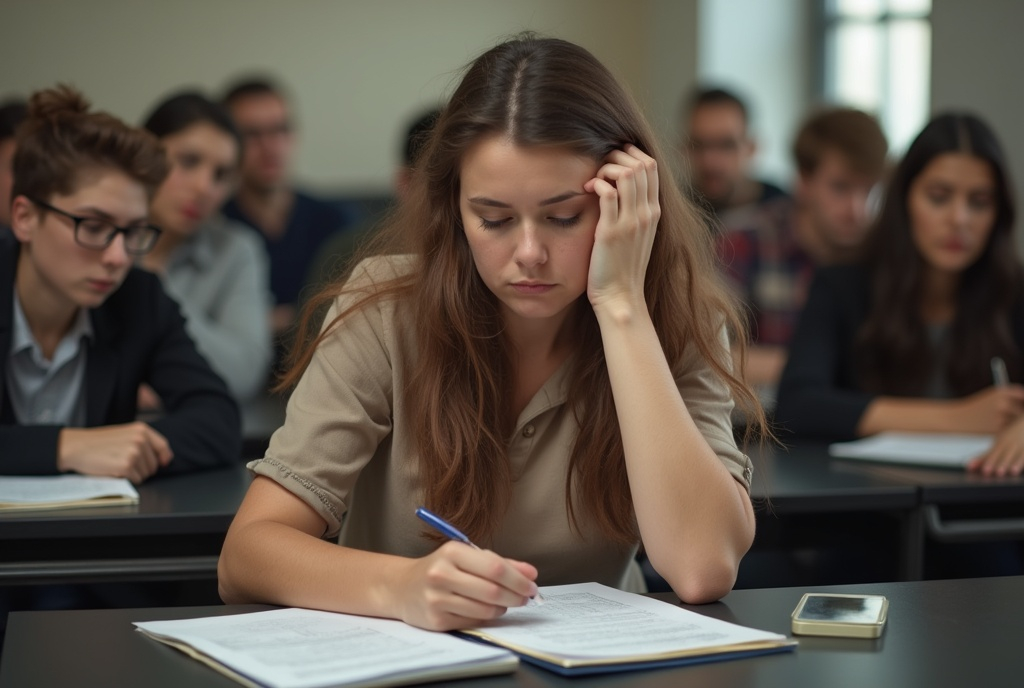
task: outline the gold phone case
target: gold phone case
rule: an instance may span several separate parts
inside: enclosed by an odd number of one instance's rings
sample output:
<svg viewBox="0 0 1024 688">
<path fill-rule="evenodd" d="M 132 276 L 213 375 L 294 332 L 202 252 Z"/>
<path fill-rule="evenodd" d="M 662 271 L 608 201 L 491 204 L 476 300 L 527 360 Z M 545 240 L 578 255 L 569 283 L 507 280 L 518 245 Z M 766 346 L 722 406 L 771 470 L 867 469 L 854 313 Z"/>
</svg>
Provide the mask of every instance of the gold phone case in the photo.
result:
<svg viewBox="0 0 1024 688">
<path fill-rule="evenodd" d="M 792 614 L 792 630 L 793 634 L 839 637 L 862 638 L 879 638 L 887 620 L 888 600 L 882 595 L 827 594 L 823 593 L 805 593 Z"/>
</svg>

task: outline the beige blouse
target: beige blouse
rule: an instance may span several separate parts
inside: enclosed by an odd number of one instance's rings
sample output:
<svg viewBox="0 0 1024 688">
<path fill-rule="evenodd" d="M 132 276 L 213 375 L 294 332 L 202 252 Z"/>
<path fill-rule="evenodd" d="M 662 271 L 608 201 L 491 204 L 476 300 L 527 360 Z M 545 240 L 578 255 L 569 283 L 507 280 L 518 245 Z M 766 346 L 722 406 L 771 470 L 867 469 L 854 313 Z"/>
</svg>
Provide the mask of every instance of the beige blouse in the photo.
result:
<svg viewBox="0 0 1024 688">
<path fill-rule="evenodd" d="M 328 523 L 325 535 L 353 548 L 411 557 L 425 556 L 437 546 L 424 537 L 427 527 L 414 516 L 415 508 L 423 503 L 423 492 L 409 422 L 416 410 L 407 407 L 402 392 L 416 356 L 409 303 L 386 298 L 351 315 L 324 340 L 289 400 L 285 424 L 274 434 L 264 458 L 248 464 L 253 473 L 269 477 L 310 505 Z M 539 585 L 594 581 L 636 592 L 645 589 L 634 558 L 638 546 L 624 547 L 608 541 L 584 521 L 579 534 L 570 529 L 564 494 L 569 454 L 578 429 L 567 401 L 567 365 L 563 365 L 532 398 L 517 420 L 515 434 L 509 439 L 509 458 L 515 478 L 512 499 L 499 531 L 481 545 L 510 558 L 530 562 L 539 569 Z M 749 489 L 751 462 L 735 445 L 730 419 L 733 404 L 727 388 L 696 355 L 677 381 L 681 396 L 703 436 L 733 476 Z M 387 278 L 409 269 L 406 258 L 375 258 L 357 267 L 358 280 Z M 346 294 L 333 306 L 326 323 L 353 301 Z"/>
</svg>

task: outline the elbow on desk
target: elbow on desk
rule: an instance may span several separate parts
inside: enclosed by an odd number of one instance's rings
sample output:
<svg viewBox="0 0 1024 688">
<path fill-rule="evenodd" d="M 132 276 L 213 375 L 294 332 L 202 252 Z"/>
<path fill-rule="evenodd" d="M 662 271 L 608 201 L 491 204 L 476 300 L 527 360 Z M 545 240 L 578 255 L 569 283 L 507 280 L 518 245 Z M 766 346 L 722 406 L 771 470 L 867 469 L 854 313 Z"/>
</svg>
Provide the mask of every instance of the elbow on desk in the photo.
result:
<svg viewBox="0 0 1024 688">
<path fill-rule="evenodd" d="M 222 553 L 218 561 L 217 571 L 218 581 L 218 593 L 222 601 L 226 604 L 243 604 L 255 601 L 247 597 L 243 591 L 239 590 L 237 585 L 232 585 L 232 579 L 228 564 L 227 565 L 223 553 Z"/>
<path fill-rule="evenodd" d="M 737 577 L 737 565 L 726 561 L 709 562 L 699 567 L 675 567 L 676 571 L 667 570 L 664 574 L 652 558 L 651 563 L 663 577 L 682 602 L 688 604 L 705 604 L 719 600 L 731 591 Z"/>
</svg>

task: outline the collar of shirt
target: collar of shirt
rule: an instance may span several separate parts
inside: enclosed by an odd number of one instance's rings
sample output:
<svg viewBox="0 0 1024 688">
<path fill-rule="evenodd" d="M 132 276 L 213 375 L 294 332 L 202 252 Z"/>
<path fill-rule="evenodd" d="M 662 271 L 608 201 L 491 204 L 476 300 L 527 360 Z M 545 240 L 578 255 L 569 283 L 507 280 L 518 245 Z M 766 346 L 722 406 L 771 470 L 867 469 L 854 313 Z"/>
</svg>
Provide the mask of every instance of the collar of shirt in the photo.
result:
<svg viewBox="0 0 1024 688">
<path fill-rule="evenodd" d="M 94 332 L 88 310 L 84 308 L 79 308 L 74 322 L 71 328 L 62 338 L 54 352 L 53 360 L 45 360 L 41 347 L 33 335 L 15 289 L 13 297 L 13 321 L 12 344 L 9 355 L 12 358 L 23 351 L 29 351 L 32 362 L 40 369 L 44 370 L 54 366 L 59 366 L 71 359 L 78 353 L 83 337 L 94 338 Z"/>
</svg>

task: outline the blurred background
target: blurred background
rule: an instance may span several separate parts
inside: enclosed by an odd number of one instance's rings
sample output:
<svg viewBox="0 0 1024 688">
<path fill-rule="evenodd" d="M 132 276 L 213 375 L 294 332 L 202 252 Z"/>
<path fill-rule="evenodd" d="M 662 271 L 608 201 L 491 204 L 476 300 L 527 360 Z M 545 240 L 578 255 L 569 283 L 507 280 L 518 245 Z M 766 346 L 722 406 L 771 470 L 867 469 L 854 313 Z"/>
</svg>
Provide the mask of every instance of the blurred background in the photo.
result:
<svg viewBox="0 0 1024 688">
<path fill-rule="evenodd" d="M 228 82 L 250 73 L 269 73 L 287 86 L 294 101 L 300 139 L 295 168 L 297 183 L 334 197 L 387 194 L 400 150 L 400 133 L 411 115 L 442 100 L 468 60 L 503 37 L 528 29 L 581 43 L 611 67 L 631 88 L 668 147 L 679 148 L 683 99 L 697 83 L 709 83 L 733 88 L 749 100 L 758 147 L 757 173 L 787 187 L 793 174 L 789 151 L 794 130 L 809 108 L 822 103 L 850 104 L 878 115 L 898 155 L 933 112 L 949 108 L 970 108 L 990 121 L 1008 149 L 1020 198 L 1024 171 L 1024 99 L 1019 68 L 1024 57 L 1019 32 L 1024 23 L 1024 3 L 1013 0 L 525 0 L 373 0 L 175 0 L 4 0 L 0 13 L 0 100 L 65 81 L 81 88 L 95 104 L 137 124 L 157 100 L 178 87 L 197 86 L 217 96 Z"/>
</svg>

